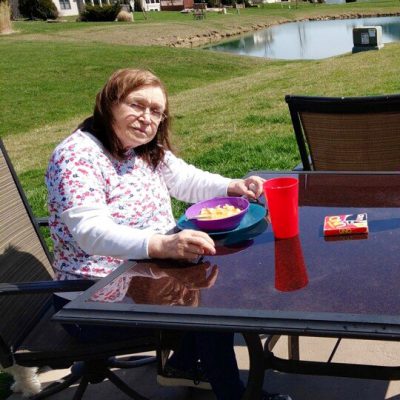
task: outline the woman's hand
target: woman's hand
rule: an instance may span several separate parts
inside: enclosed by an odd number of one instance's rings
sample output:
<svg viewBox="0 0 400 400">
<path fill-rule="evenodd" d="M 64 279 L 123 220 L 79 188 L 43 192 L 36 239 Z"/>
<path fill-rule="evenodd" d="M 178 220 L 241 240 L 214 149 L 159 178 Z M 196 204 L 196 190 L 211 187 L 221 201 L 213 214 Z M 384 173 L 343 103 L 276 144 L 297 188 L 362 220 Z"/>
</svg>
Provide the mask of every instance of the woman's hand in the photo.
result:
<svg viewBox="0 0 400 400">
<path fill-rule="evenodd" d="M 204 262 L 201 262 L 195 265 L 183 268 L 179 267 L 175 268 L 160 268 L 160 271 L 162 271 L 162 276 L 173 278 L 177 280 L 191 290 L 195 289 L 199 289 L 208 288 L 214 285 L 218 275 L 218 265 L 213 265 L 208 261 Z"/>
<path fill-rule="evenodd" d="M 200 231 L 190 230 L 184 230 L 175 234 L 167 235 L 156 234 L 150 237 L 148 245 L 148 253 L 150 258 L 167 258 L 180 259 L 195 260 L 200 255 L 205 255 L 207 254 L 212 255 L 216 253 L 214 242 L 206 233 Z"/>
<path fill-rule="evenodd" d="M 257 176 L 251 176 L 245 179 L 234 180 L 229 184 L 228 189 L 228 196 L 240 196 L 244 195 L 248 198 L 256 200 L 260 197 L 263 192 L 263 182 L 266 180 Z"/>
</svg>

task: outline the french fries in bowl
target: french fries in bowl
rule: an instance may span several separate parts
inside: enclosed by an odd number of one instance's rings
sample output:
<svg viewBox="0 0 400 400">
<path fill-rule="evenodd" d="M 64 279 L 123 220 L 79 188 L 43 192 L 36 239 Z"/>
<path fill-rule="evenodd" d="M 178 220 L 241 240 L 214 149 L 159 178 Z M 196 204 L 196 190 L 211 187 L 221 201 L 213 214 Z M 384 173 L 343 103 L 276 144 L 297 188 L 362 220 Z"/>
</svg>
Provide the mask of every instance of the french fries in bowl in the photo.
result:
<svg viewBox="0 0 400 400">
<path fill-rule="evenodd" d="M 216 231 L 233 230 L 238 226 L 249 208 L 249 201 L 242 197 L 217 197 L 212 199 L 211 199 L 194 204 L 186 210 L 185 215 L 187 219 L 192 221 L 198 228 L 206 232 Z"/>
</svg>

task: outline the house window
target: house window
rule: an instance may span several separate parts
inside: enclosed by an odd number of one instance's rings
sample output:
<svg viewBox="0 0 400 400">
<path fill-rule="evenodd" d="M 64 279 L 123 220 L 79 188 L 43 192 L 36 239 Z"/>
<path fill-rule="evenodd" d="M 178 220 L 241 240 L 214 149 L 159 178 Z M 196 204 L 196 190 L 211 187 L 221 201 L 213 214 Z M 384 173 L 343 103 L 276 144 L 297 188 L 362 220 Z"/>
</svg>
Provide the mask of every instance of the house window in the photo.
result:
<svg viewBox="0 0 400 400">
<path fill-rule="evenodd" d="M 69 9 L 71 9 L 71 5 L 69 0 L 59 0 L 60 5 L 60 9 L 64 10 Z"/>
</svg>

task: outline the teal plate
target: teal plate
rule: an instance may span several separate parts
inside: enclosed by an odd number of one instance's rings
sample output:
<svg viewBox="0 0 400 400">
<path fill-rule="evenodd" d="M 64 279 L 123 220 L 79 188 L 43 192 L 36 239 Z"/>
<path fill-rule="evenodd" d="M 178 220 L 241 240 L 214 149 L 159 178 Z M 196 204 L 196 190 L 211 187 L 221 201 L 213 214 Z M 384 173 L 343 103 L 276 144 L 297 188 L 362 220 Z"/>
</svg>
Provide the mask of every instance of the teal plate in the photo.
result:
<svg viewBox="0 0 400 400">
<path fill-rule="evenodd" d="M 236 228 L 232 230 L 220 231 L 216 231 L 206 232 L 210 235 L 224 235 L 235 232 L 239 232 L 250 228 L 259 222 L 265 217 L 266 213 L 265 207 L 258 204 L 250 203 L 249 209 L 240 223 Z M 184 214 L 177 220 L 177 227 L 182 230 L 185 229 L 201 230 L 191 221 L 186 219 Z"/>
</svg>

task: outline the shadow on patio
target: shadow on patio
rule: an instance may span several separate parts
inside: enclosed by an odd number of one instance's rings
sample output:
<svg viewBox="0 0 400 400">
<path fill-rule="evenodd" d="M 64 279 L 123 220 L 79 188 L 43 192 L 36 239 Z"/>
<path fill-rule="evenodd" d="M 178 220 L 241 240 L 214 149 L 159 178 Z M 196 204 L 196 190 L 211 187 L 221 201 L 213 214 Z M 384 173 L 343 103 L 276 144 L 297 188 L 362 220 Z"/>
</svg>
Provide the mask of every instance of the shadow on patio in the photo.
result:
<svg viewBox="0 0 400 400">
<path fill-rule="evenodd" d="M 385 381 L 298 375 L 281 373 L 274 371 L 268 371 L 265 376 L 264 388 L 271 392 L 289 393 L 296 400 L 400 400 L 400 381 Z M 118 372 L 119 376 L 136 388 L 140 388 L 142 394 L 152 400 L 160 399 L 165 400 L 214 400 L 215 398 L 211 392 L 185 388 L 169 388 L 159 386 L 156 382 L 156 364 L 132 370 L 122 370 Z M 387 365 L 400 365 L 400 343 L 388 342 L 351 340 L 342 340 L 333 360 L 337 362 L 367 363 Z M 300 338 L 300 353 L 303 359 L 312 360 L 327 360 L 335 344 L 335 339 L 323 338 Z M 106 381 L 99 384 L 89 386 L 84 396 L 84 400 L 126 400 L 128 397 Z M 246 347 L 238 335 L 235 348 L 243 379 L 247 379 L 248 364 Z M 45 385 L 65 375 L 65 371 L 48 371 L 40 375 L 41 382 Z M 276 346 L 274 352 L 283 357 L 287 355 L 287 343 L 283 336 Z M 53 400 L 64 400 L 73 397 L 74 388 L 70 388 L 49 398 Z M 14 393 L 8 400 L 21 400 L 22 396 Z"/>
</svg>

